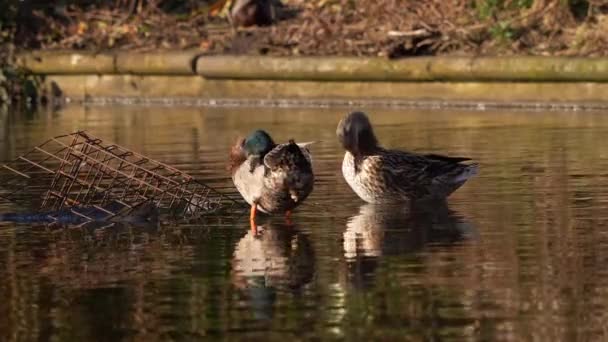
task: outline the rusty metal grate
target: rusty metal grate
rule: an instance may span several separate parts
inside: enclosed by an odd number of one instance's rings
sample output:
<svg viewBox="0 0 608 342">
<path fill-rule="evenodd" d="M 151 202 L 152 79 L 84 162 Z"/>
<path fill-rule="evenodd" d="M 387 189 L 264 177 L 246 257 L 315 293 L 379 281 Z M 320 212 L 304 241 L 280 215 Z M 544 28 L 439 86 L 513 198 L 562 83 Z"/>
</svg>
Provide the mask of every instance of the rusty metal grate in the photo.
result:
<svg viewBox="0 0 608 342">
<path fill-rule="evenodd" d="M 107 211 L 111 204 L 119 203 L 125 208 L 133 208 L 147 201 L 153 202 L 161 212 L 181 218 L 190 219 L 217 212 L 229 213 L 234 210 L 242 210 L 243 206 L 237 201 L 194 179 L 190 176 L 175 168 L 114 144 L 106 144 L 100 139 L 81 131 L 52 138 L 11 162 L 0 166 L 0 197 L 16 203 L 27 204 L 41 210 L 57 210 L 78 206 L 90 206 L 117 216 L 117 213 Z"/>
</svg>

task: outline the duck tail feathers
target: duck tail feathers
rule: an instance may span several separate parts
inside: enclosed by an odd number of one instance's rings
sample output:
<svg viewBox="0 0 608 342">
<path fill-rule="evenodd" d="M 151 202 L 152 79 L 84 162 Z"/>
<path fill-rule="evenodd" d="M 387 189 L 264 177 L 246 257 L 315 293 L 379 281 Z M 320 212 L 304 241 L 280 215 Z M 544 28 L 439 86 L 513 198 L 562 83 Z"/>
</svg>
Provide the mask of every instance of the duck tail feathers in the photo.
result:
<svg viewBox="0 0 608 342">
<path fill-rule="evenodd" d="M 459 173 L 452 179 L 452 183 L 463 183 L 470 178 L 478 174 L 479 165 L 476 163 L 473 164 L 463 165 L 463 167 Z"/>
<path fill-rule="evenodd" d="M 301 148 L 308 148 L 309 146 L 320 142 L 321 141 L 309 141 L 305 142 L 300 142 L 296 144 Z"/>
</svg>

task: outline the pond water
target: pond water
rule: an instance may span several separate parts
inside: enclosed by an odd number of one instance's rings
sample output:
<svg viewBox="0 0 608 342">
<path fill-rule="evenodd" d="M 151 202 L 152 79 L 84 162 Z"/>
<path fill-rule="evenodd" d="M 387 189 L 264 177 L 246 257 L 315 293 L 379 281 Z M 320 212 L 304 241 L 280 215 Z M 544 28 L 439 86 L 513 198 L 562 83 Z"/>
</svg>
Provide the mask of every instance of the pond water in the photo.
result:
<svg viewBox="0 0 608 342">
<path fill-rule="evenodd" d="M 149 340 L 218 338 L 279 340 L 312 338 L 362 340 L 603 340 L 608 333 L 608 148 L 602 139 L 608 136 L 608 116 L 599 113 L 483 112 L 368 109 L 380 140 L 385 146 L 474 158 L 481 165 L 480 173 L 449 198 L 448 206 L 413 212 L 383 212 L 364 204 L 348 187 L 339 173 L 343 152 L 335 139 L 335 128 L 346 109 L 118 107 L 69 107 L 57 112 L 0 114 L 0 160 L 12 159 L 48 138 L 80 129 L 178 167 L 224 191 L 235 193 L 226 170 L 227 153 L 235 138 L 259 127 L 267 130 L 278 140 L 322 140 L 312 148 L 317 182 L 307 203 L 295 211 L 290 226 L 280 217 L 259 220 L 264 231 L 259 239 L 251 235 L 247 216 L 219 223 L 162 226 L 158 231 L 118 226 L 101 230 L 61 229 L 0 223 L 0 340 Z M 3 203 L 0 212 L 15 210 L 12 204 Z"/>
</svg>

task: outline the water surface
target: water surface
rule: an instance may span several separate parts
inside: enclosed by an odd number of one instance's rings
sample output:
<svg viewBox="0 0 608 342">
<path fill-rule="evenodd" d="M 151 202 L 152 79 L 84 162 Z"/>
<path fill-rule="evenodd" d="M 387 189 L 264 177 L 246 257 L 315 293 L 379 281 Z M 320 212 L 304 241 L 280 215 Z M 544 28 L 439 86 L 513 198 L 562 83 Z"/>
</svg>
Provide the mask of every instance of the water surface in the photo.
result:
<svg viewBox="0 0 608 342">
<path fill-rule="evenodd" d="M 398 210 L 384 211 L 362 203 L 339 176 L 342 153 L 335 138 L 335 125 L 346 112 L 342 109 L 183 108 L 161 107 L 70 107 L 58 112 L 0 114 L 0 160 L 10 160 L 52 136 L 84 129 L 92 134 L 173 165 L 224 191 L 235 193 L 225 169 L 229 147 L 238 136 L 256 128 L 265 128 L 278 140 L 321 140 L 313 149 L 317 181 L 312 196 L 294 214 L 292 226 L 279 217 L 260 219 L 264 234 L 258 239 L 249 232 L 247 218 L 148 229 L 124 226 L 80 229 L 52 229 L 44 227 L 0 223 L 0 340 L 149 340 L 218 338 L 283 340 L 321 337 L 325 339 L 375 340 L 603 340 L 608 331 L 608 226 L 608 148 L 603 140 L 608 134 L 608 117 L 599 113 L 482 112 L 369 110 L 380 140 L 385 146 L 475 158 L 482 172 L 454 194 L 447 204 L 413 212 Z M 12 204 L 2 203 L 0 211 L 16 210 Z"/>
</svg>

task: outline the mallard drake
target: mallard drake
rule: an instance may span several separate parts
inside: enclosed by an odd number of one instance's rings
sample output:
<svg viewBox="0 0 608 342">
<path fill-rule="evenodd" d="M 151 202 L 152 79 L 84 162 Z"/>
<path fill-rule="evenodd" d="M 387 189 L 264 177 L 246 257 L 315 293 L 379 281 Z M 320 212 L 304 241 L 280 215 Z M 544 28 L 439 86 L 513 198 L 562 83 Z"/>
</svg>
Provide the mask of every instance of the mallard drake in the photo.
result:
<svg viewBox="0 0 608 342">
<path fill-rule="evenodd" d="M 362 112 L 353 112 L 341 120 L 337 128 L 337 136 L 346 151 L 342 165 L 342 173 L 347 183 L 360 198 L 369 203 L 406 202 L 421 200 L 444 199 L 461 186 L 471 177 L 478 173 L 478 164 L 462 164 L 470 158 L 450 157 L 433 154 L 419 154 L 402 151 L 386 149 L 380 146 L 366 114 Z"/>
<path fill-rule="evenodd" d="M 286 213 L 288 218 L 292 210 L 304 201 L 313 189 L 314 178 L 310 153 L 307 147 L 310 143 L 297 144 L 292 139 L 288 143 L 277 145 L 266 131 L 256 130 L 245 139 L 239 139 L 231 151 L 230 160 L 230 166 L 233 182 L 237 189 L 251 208 L 250 218 L 253 230 L 255 226 L 255 216 L 257 210 L 267 214 L 278 213 Z"/>
</svg>

